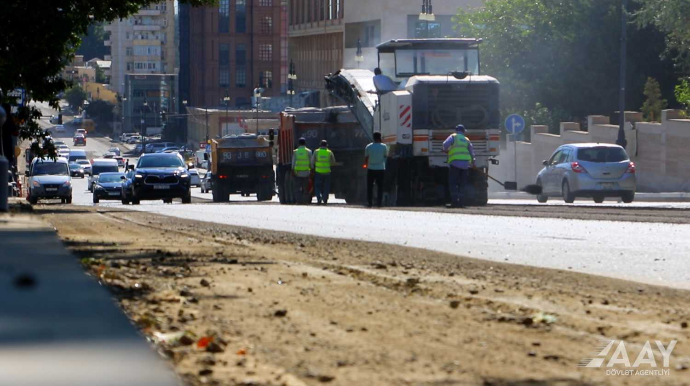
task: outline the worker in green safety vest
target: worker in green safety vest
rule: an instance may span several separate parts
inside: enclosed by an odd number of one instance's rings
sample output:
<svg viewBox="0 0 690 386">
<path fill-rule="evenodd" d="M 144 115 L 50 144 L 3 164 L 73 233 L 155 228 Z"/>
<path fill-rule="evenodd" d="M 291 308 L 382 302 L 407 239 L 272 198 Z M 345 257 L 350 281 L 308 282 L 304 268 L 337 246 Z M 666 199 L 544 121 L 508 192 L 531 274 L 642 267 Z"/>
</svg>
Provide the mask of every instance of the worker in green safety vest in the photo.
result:
<svg viewBox="0 0 690 386">
<path fill-rule="evenodd" d="M 314 187 L 318 205 L 325 205 L 327 204 L 330 192 L 331 174 L 331 168 L 336 162 L 333 152 L 328 149 L 328 144 L 326 140 L 322 140 L 319 148 L 313 152 L 311 164 L 315 172 L 315 176 Z"/>
<path fill-rule="evenodd" d="M 456 126 L 456 133 L 449 136 L 443 143 L 443 149 L 448 155 L 447 162 L 449 166 L 448 179 L 451 198 L 451 203 L 446 206 L 450 207 L 464 207 L 464 201 L 466 194 L 466 188 L 469 178 L 469 170 L 474 165 L 475 157 L 473 147 L 469 139 L 465 136 L 466 130 L 462 124 Z"/>
<path fill-rule="evenodd" d="M 311 199 L 311 195 L 309 189 L 309 185 L 311 173 L 311 165 L 312 151 L 306 147 L 306 139 L 302 137 L 298 141 L 299 147 L 293 151 L 292 168 L 295 183 L 293 185 L 293 196 L 297 204 L 307 204 Z"/>
</svg>

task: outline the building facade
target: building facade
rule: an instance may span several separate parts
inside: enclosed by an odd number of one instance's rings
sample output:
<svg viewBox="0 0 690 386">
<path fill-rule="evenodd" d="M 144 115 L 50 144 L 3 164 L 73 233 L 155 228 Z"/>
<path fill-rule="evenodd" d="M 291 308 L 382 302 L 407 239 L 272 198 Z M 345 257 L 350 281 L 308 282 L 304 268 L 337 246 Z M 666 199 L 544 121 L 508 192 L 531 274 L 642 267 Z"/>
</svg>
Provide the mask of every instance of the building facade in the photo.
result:
<svg viewBox="0 0 690 386">
<path fill-rule="evenodd" d="M 419 21 L 423 0 L 291 0 L 288 33 L 291 59 L 295 60 L 297 77 L 296 92 L 318 92 L 321 105 L 328 104 L 323 81 L 324 76 L 337 71 L 342 68 L 360 68 L 373 70 L 377 65 L 376 45 L 389 40 L 402 38 L 451 37 L 457 36 L 452 18 L 457 12 L 458 8 L 477 7 L 481 6 L 482 0 L 432 0 L 435 21 Z M 355 61 L 359 40 L 362 50 L 363 62 Z"/>
<path fill-rule="evenodd" d="M 189 107 L 217 108 L 250 109 L 254 89 L 260 85 L 265 89 L 263 97 L 278 97 L 285 94 L 287 82 L 287 0 L 218 0 L 217 5 L 204 7 L 192 7 L 180 4 L 180 52 L 181 98 L 187 101 Z"/>
<path fill-rule="evenodd" d="M 105 45 L 111 47 L 111 54 L 107 59 L 111 60 L 110 79 L 111 90 L 124 95 L 126 74 L 176 74 L 178 71 L 176 63 L 177 59 L 175 39 L 175 0 L 167 0 L 140 9 L 137 13 L 126 19 L 116 20 L 105 26 L 105 31 L 110 33 L 109 39 L 105 41 Z"/>
<path fill-rule="evenodd" d="M 169 124 L 178 117 L 177 101 L 178 89 L 178 80 L 176 74 L 125 74 L 125 91 L 121 94 L 123 110 L 123 132 L 138 132 L 150 135 L 160 133 L 164 124 Z"/>
</svg>

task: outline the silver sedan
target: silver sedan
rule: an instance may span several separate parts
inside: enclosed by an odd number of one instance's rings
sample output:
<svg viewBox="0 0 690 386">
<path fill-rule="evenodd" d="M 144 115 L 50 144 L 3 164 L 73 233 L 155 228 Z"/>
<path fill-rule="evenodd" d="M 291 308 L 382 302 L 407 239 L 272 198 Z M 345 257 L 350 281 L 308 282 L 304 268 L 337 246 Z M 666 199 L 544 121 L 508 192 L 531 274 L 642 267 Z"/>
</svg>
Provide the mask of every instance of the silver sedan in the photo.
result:
<svg viewBox="0 0 690 386">
<path fill-rule="evenodd" d="M 553 154 L 549 160 L 543 161 L 544 167 L 537 176 L 537 184 L 541 186 L 543 190 L 542 194 L 537 196 L 538 201 L 544 203 L 551 197 L 562 197 L 566 203 L 573 203 L 576 197 L 590 197 L 597 203 L 603 202 L 606 197 L 620 197 L 624 203 L 633 202 L 636 189 L 635 165 L 621 146 L 609 144 L 585 143 L 583 144 L 571 144 L 560 146 Z"/>
</svg>

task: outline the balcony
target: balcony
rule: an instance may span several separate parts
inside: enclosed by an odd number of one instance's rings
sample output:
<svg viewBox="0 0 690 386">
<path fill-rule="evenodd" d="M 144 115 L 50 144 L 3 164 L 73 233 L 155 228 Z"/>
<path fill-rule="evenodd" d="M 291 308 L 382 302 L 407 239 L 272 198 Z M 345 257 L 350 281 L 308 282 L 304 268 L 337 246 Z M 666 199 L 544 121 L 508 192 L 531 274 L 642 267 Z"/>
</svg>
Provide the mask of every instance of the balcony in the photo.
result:
<svg viewBox="0 0 690 386">
<path fill-rule="evenodd" d="M 163 44 L 160 40 L 152 39 L 147 39 L 149 40 L 143 39 L 137 39 L 132 41 L 133 45 L 136 46 L 159 46 Z"/>
<path fill-rule="evenodd" d="M 133 28 L 134 31 L 159 31 L 161 30 L 161 26 L 159 25 L 134 25 Z"/>
<path fill-rule="evenodd" d="M 157 16 L 161 15 L 161 10 L 140 10 L 134 15 L 139 16 Z"/>
</svg>

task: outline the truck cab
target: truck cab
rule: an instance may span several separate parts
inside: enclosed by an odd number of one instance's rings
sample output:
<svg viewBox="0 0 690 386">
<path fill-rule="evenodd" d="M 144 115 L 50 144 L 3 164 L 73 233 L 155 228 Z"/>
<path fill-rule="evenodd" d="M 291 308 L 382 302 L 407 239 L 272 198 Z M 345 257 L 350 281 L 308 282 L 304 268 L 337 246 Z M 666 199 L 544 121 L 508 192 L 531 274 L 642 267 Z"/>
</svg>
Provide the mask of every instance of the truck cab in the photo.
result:
<svg viewBox="0 0 690 386">
<path fill-rule="evenodd" d="M 244 134 L 227 136 L 220 139 L 211 141 L 211 156 L 210 162 L 213 182 L 213 202 L 229 202 L 229 195 L 238 193 L 243 195 L 256 194 L 258 201 L 268 201 L 273 198 L 275 182 L 273 166 L 272 142 L 270 138 L 253 134 Z"/>
</svg>

